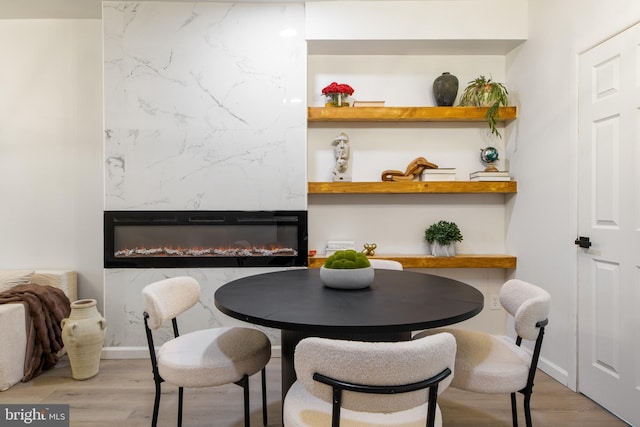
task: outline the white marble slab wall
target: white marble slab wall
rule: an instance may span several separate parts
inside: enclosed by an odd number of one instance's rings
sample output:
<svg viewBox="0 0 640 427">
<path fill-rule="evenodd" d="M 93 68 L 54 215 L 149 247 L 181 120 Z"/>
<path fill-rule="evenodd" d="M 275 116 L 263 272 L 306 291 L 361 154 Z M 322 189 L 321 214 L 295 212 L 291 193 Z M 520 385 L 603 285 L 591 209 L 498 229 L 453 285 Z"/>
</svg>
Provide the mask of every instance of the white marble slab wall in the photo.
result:
<svg viewBox="0 0 640 427">
<path fill-rule="evenodd" d="M 273 268 L 204 268 L 202 269 L 107 269 L 105 276 L 107 282 L 106 293 L 110 296 L 104 316 L 108 323 L 105 341 L 106 347 L 137 347 L 146 345 L 146 340 L 143 319 L 143 301 L 141 295 L 142 288 L 147 284 L 170 277 L 186 275 L 193 277 L 201 284 L 200 302 L 179 318 L 179 332 L 183 333 L 210 327 L 240 325 L 247 326 L 247 324 L 223 314 L 215 307 L 214 298 L 215 291 L 224 283 L 242 277 L 273 271 Z M 249 325 L 264 331 L 275 346 L 280 344 L 280 331 L 256 325 Z M 171 337 L 172 331 L 170 322 L 158 332 L 158 341 L 162 342 Z"/>
<path fill-rule="evenodd" d="M 107 210 L 133 210 L 194 209 L 198 210 L 306 209 L 305 145 L 306 123 L 306 45 L 304 39 L 304 10 L 302 4 L 174 3 L 169 2 L 104 2 L 103 7 L 104 36 L 105 128 L 105 206 Z"/>
<path fill-rule="evenodd" d="M 272 4 L 233 3 L 103 2 L 104 48 L 105 210 L 306 210 L 306 44 L 304 38 L 304 7 L 302 3 Z M 234 278 L 257 273 L 266 269 L 243 269 L 149 270 L 105 270 L 105 316 L 109 323 L 106 346 L 128 346 L 143 345 L 140 289 L 155 279 L 183 274 L 198 276 L 203 286 L 202 304 L 186 330 L 230 323 L 229 319 L 217 312 L 213 304 L 213 292 L 223 283 Z"/>
</svg>

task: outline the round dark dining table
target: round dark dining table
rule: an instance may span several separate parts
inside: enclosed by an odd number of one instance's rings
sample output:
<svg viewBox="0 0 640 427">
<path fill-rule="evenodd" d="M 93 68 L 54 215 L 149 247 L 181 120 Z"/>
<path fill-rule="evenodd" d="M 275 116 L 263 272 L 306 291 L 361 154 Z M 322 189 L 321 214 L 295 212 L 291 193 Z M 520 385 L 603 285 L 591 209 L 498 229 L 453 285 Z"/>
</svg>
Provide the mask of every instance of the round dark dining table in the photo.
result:
<svg viewBox="0 0 640 427">
<path fill-rule="evenodd" d="M 484 300 L 482 293 L 468 284 L 453 279 L 418 272 L 376 269 L 374 281 L 370 287 L 358 290 L 343 290 L 328 288 L 321 283 L 318 269 L 291 269 L 282 271 L 254 275 L 227 282 L 214 293 L 215 305 L 222 312 L 234 318 L 251 323 L 281 330 L 282 354 L 282 398 L 296 379 L 293 360 L 295 347 L 301 339 L 312 336 L 338 339 L 368 341 L 398 341 L 409 340 L 413 331 L 450 325 L 471 318 L 482 311 Z"/>
</svg>

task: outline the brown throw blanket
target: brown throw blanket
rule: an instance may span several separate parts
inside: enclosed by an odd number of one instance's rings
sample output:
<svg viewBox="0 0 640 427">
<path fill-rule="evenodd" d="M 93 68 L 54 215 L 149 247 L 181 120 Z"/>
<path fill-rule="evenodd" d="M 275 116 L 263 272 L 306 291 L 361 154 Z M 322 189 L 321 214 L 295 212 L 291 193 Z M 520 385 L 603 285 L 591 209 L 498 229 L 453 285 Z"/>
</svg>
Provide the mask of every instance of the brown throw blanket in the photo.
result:
<svg viewBox="0 0 640 427">
<path fill-rule="evenodd" d="M 27 323 L 27 353 L 25 363 L 25 375 L 22 381 L 27 381 L 38 375 L 44 370 L 53 367 L 58 361 L 58 353 L 63 347 L 61 325 L 61 320 L 69 316 L 70 312 L 70 301 L 61 289 L 33 284 L 22 284 L 0 293 L 0 304 L 7 303 L 23 303 L 30 314 L 32 326 Z M 29 331 L 35 331 L 35 335 Z"/>
</svg>

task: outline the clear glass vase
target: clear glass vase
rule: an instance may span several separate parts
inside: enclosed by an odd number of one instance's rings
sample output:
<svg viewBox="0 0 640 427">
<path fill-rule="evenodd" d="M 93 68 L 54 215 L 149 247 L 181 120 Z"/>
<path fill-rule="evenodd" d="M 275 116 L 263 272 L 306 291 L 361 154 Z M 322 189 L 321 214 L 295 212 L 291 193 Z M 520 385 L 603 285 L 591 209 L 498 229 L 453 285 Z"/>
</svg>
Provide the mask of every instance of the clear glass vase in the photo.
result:
<svg viewBox="0 0 640 427">
<path fill-rule="evenodd" d="M 334 93 L 327 95 L 327 103 L 324 105 L 327 107 L 346 107 L 350 106 L 348 98 L 350 96 L 346 93 Z"/>
</svg>

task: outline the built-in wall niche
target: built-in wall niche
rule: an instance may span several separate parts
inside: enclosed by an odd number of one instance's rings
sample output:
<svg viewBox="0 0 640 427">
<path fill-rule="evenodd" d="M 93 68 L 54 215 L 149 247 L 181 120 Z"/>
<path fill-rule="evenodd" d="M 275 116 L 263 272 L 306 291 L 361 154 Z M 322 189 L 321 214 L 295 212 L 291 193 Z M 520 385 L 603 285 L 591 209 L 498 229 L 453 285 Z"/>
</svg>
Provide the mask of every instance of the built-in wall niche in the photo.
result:
<svg viewBox="0 0 640 427">
<path fill-rule="evenodd" d="M 318 27 L 313 40 L 309 42 L 307 160 L 309 187 L 310 249 L 322 254 L 327 240 L 354 240 L 358 249 L 371 242 L 377 243 L 376 256 L 399 260 L 407 268 L 515 268 L 517 259 L 506 253 L 504 241 L 505 202 L 517 192 L 517 182 L 485 183 L 469 182 L 469 174 L 487 167 L 480 158 L 480 149 L 494 145 L 501 155 L 497 167 L 502 170 L 507 166 L 505 153 L 506 127 L 517 117 L 517 109 L 511 107 L 498 126 L 505 139 L 492 138 L 484 117 L 456 107 L 436 107 L 433 91 L 433 81 L 445 71 L 458 77 L 459 88 L 455 106 L 467 82 L 482 74 L 489 75 L 496 81 L 505 81 L 505 54 L 526 38 L 515 34 L 511 45 L 480 38 L 469 43 L 441 42 L 439 38 L 418 40 L 413 37 L 378 43 L 373 40 L 348 39 L 348 43 L 334 43 L 328 33 L 322 41 L 322 28 Z M 457 222 L 463 228 L 464 240 L 459 246 L 459 255 L 451 260 L 427 256 L 424 240 L 424 229 L 430 224 L 443 219 Z M 394 183 L 380 182 L 383 170 L 405 170 L 410 161 L 422 157 L 442 168 L 456 168 L 455 182 L 412 182 Z M 349 84 L 354 90 L 351 100 L 384 101 L 383 108 L 339 108 L 323 108 L 322 88 L 333 81 Z M 342 132 L 349 136 L 352 182 L 333 183 L 331 174 L 336 161 L 331 142 Z M 323 261 L 317 256 L 310 265 L 316 266 Z M 323 4 L 311 8 L 325 10 Z M 476 227 L 479 222 L 487 227 Z"/>
</svg>

